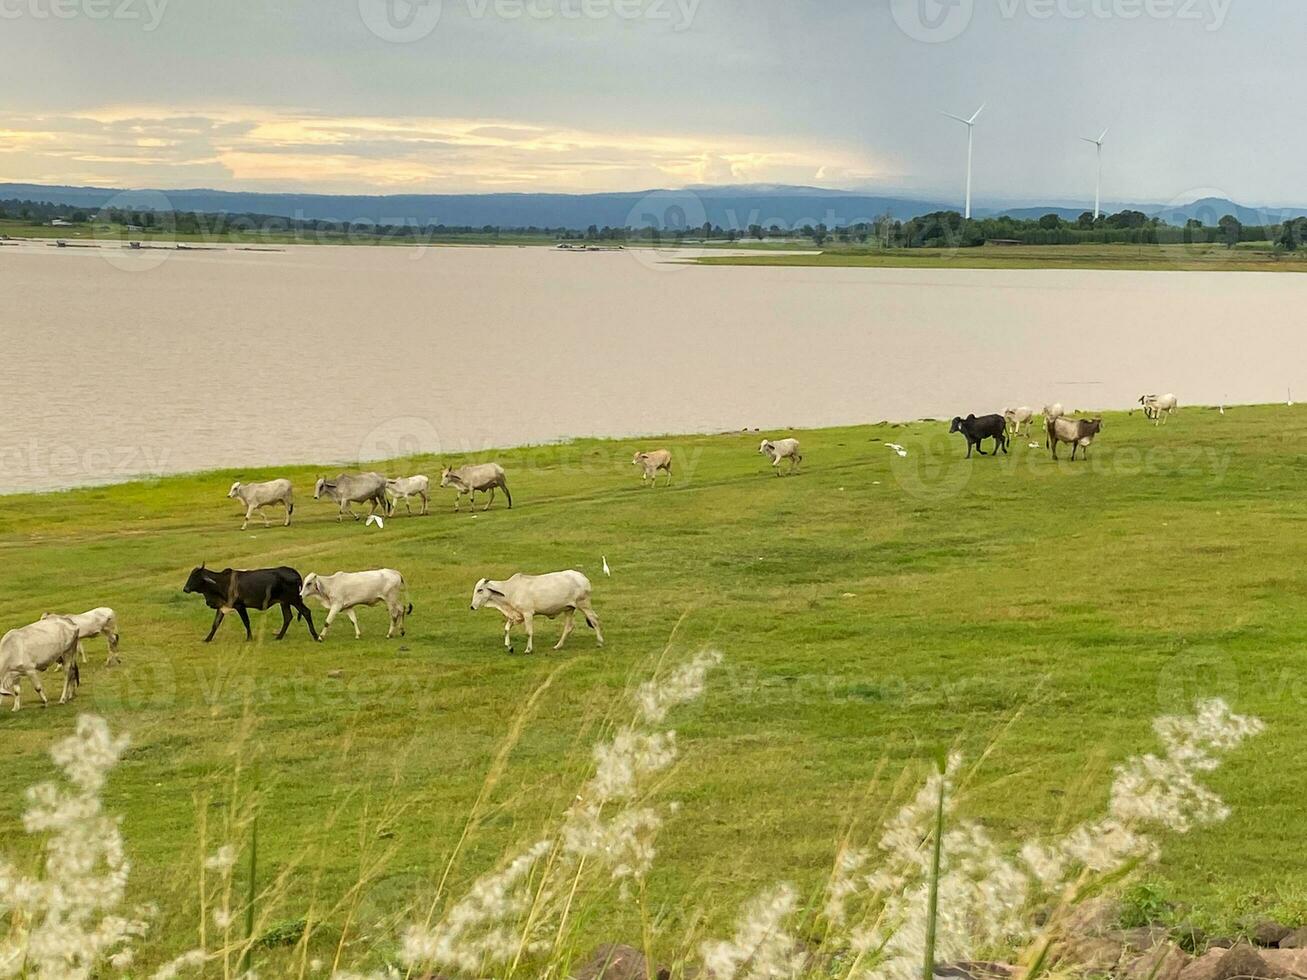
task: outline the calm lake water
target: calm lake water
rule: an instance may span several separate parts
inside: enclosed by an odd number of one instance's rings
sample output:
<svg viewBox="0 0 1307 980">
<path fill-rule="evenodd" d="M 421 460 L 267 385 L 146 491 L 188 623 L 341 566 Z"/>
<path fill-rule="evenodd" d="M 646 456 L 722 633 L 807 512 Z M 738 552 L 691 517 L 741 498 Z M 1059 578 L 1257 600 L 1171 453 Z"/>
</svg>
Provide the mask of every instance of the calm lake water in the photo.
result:
<svg viewBox="0 0 1307 980">
<path fill-rule="evenodd" d="M 1060 400 L 1069 407 L 1124 408 L 1143 391 L 1175 391 L 1183 404 L 1281 401 L 1290 386 L 1307 398 L 1300 312 L 1307 297 L 1307 277 L 1292 274 L 706 268 L 669 264 L 653 252 L 572 253 L 540 248 L 296 247 L 277 252 L 209 251 L 131 253 L 119 248 L 59 249 L 36 244 L 0 248 L 0 398 L 0 493 L 98 483 L 137 475 L 296 462 L 353 463 L 419 451 L 457 453 L 571 437 L 801 427 L 987 412 Z"/>
</svg>

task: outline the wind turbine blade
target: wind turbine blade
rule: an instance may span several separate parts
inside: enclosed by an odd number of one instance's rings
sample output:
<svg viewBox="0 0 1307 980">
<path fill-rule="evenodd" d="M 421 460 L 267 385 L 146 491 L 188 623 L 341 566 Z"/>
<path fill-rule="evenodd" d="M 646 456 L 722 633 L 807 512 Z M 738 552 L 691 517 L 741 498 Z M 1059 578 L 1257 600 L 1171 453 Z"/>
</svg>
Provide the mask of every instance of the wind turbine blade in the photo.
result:
<svg viewBox="0 0 1307 980">
<path fill-rule="evenodd" d="M 959 116 L 941 110 L 940 114 L 960 122 L 967 125 L 972 124 L 969 120 Z"/>
<path fill-rule="evenodd" d="M 1097 141 L 1100 145 L 1104 141 L 1106 136 L 1109 131 L 1110 127 L 1104 129 Z"/>
<path fill-rule="evenodd" d="M 1079 138 L 1086 142 L 1097 145 L 1099 141 L 1092 138 L 1084 137 Z"/>
<path fill-rule="evenodd" d="M 981 108 L 980 106 L 968 121 L 967 119 L 968 124 L 974 124 L 986 107 L 987 103 L 982 103 Z"/>
</svg>

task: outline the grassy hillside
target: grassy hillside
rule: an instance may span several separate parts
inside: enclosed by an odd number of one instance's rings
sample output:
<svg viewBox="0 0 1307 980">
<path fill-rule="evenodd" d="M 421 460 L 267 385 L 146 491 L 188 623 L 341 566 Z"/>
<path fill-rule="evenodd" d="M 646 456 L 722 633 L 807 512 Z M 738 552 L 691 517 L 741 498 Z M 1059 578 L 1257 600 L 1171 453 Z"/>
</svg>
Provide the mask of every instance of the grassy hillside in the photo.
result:
<svg viewBox="0 0 1307 980">
<path fill-rule="evenodd" d="M 1167 843 L 1156 881 L 1199 920 L 1228 924 L 1247 908 L 1274 908 L 1289 918 L 1307 912 L 1299 760 L 1306 748 L 1299 660 L 1307 635 L 1304 409 L 1257 407 L 1229 411 L 1189 408 L 1160 430 L 1137 415 L 1110 415 L 1088 463 L 1053 462 L 1021 438 L 1010 457 L 963 459 L 963 442 L 939 422 L 801 432 L 808 460 L 801 476 L 777 480 L 757 453 L 758 433 L 648 440 L 675 450 L 679 472 L 670 490 L 644 491 L 630 461 L 632 441 L 590 441 L 494 454 L 507 468 L 517 507 L 468 516 L 438 493 L 429 518 L 394 517 L 383 530 L 334 523 L 332 506 L 310 499 L 316 468 L 221 472 L 49 495 L 0 498 L 0 627 L 20 626 L 47 610 L 113 605 L 121 617 L 124 664 L 108 670 L 96 640 L 77 707 L 0 713 L 10 791 L 0 796 L 0 825 L 15 827 L 25 786 L 48 775 L 50 741 L 71 731 L 77 711 L 99 712 L 134 742 L 106 792 L 135 860 L 134 895 L 166 900 L 162 937 L 173 952 L 193 942 L 197 812 L 214 832 L 229 803 L 258 788 L 261 876 L 300 867 L 272 920 L 297 919 L 310 897 L 345 892 L 373 847 L 393 850 L 350 919 L 361 944 L 441 874 L 500 746 L 521 721 L 487 814 L 451 873 L 463 885 L 567 805 L 590 764 L 589 748 L 630 682 L 647 676 L 665 646 L 680 657 L 711 645 L 727 655 L 703 701 L 672 716 L 685 757 L 664 788 L 682 806 L 663 831 L 648 896 L 668 935 L 728 931 L 742 899 L 778 879 L 816 887 L 851 815 L 875 819 L 905 766 L 916 776 L 938 747 L 955 745 L 985 761 L 962 806 L 1002 834 L 1036 836 L 1102 810 L 1114 762 L 1155 747 L 1149 721 L 1212 694 L 1267 720 L 1269 731 L 1208 780 L 1234 808 L 1229 822 Z M 359 643 L 342 617 L 327 644 L 314 645 L 298 622 L 281 644 L 271 640 L 280 614 L 255 617 L 257 641 L 245 643 L 235 616 L 204 646 L 210 611 L 180 590 L 192 565 L 293 565 L 302 572 L 392 566 L 405 572 L 416 608 L 406 639 L 386 642 L 384 612 L 364 609 Z M 560 624 L 542 623 L 535 657 L 503 652 L 499 614 L 467 607 L 477 578 L 570 567 L 589 573 L 609 644 L 601 651 L 582 625 L 562 654 L 549 651 Z M 237 503 L 224 498 L 231 480 L 291 476 L 300 492 L 295 524 L 241 532 Z M 583 929 L 595 941 L 637 939 L 638 912 L 619 905 L 591 915 Z M 436 459 L 389 463 L 387 471 L 439 473 Z M 882 761 L 888 777 L 868 783 Z"/>
</svg>

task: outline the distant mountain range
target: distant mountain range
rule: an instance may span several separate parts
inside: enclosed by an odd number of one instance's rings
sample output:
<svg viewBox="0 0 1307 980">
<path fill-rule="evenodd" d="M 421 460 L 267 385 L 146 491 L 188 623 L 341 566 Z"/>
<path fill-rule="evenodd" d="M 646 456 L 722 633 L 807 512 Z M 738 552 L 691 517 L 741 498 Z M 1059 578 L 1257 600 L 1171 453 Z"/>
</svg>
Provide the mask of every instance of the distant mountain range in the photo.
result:
<svg viewBox="0 0 1307 980">
<path fill-rule="evenodd" d="M 581 228 L 590 226 L 701 226 L 705 221 L 729 229 L 745 230 L 753 224 L 794 229 L 806 224 L 847 225 L 889 214 L 901 220 L 940 210 L 961 210 L 956 202 L 910 199 L 789 185 L 700 186 L 677 191 L 660 190 L 588 194 L 507 193 L 367 196 L 234 192 L 200 189 L 164 191 L 0 183 L 0 199 L 38 200 L 96 210 L 106 206 L 208 213 L 258 214 L 302 219 L 420 225 Z M 1183 204 L 1105 204 L 1106 214 L 1129 208 L 1180 226 L 1193 217 L 1213 226 L 1223 215 L 1234 214 L 1244 224 L 1274 223 L 1287 217 L 1307 214 L 1307 207 L 1254 208 L 1216 197 Z M 1021 204 L 1008 207 L 976 207 L 977 217 L 1007 215 L 1030 220 L 1052 212 L 1072 221 L 1087 209 L 1083 206 Z"/>
</svg>

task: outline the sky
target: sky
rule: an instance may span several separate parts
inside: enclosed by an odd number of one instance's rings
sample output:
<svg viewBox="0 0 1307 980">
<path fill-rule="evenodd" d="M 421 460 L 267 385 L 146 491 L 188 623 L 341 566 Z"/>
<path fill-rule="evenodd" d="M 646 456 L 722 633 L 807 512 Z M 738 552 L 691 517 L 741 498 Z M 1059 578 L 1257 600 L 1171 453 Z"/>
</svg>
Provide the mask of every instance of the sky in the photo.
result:
<svg viewBox="0 0 1307 980">
<path fill-rule="evenodd" d="M 1170 203 L 1222 195 L 1249 205 L 1307 204 L 1302 163 L 1307 151 L 1299 88 L 1307 8 L 1297 0 L 867 0 L 0 0 L 0 181 L 104 186 L 353 193 L 548 191 L 576 193 L 714 184 L 777 183 L 960 199 L 966 167 L 966 129 L 940 112 L 968 115 L 985 102 L 975 133 L 976 201 L 1092 201 L 1095 148 L 1079 139 L 1110 127 L 1102 156 L 1104 200 Z"/>
</svg>

